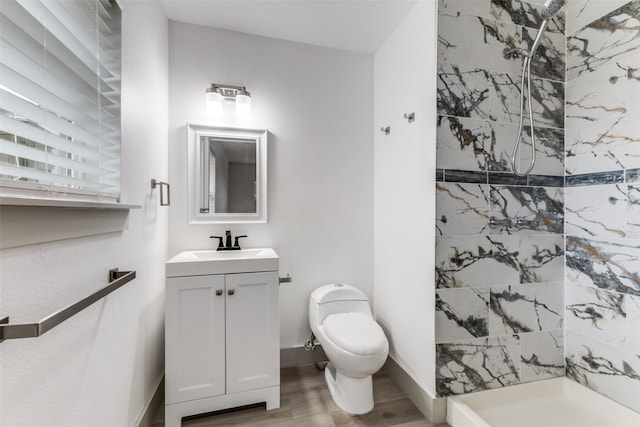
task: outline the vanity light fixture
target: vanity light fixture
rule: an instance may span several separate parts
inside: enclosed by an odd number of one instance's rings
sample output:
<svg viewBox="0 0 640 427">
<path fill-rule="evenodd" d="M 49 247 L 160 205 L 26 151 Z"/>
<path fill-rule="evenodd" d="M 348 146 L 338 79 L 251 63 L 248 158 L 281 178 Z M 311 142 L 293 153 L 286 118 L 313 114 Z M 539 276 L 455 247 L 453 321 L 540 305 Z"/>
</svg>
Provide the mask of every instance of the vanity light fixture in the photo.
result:
<svg viewBox="0 0 640 427">
<path fill-rule="evenodd" d="M 241 118 L 249 117 L 251 112 L 251 97 L 245 86 L 240 86 L 224 85 L 212 83 L 205 91 L 205 96 L 207 111 L 213 115 L 219 116 L 222 112 L 222 105 L 224 100 L 235 101 L 236 105 L 236 115 Z"/>
</svg>

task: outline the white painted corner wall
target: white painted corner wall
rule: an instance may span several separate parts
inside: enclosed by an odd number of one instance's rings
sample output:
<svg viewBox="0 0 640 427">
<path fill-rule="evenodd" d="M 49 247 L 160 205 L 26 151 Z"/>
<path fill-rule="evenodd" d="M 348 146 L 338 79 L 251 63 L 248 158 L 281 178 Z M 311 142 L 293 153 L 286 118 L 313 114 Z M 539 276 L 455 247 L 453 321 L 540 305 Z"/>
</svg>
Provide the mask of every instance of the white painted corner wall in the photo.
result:
<svg viewBox="0 0 640 427">
<path fill-rule="evenodd" d="M 436 97 L 436 4 L 432 0 L 417 3 L 388 39 L 376 52 L 374 58 L 374 122 L 376 130 L 390 125 L 391 132 L 388 136 L 377 130 L 374 135 L 374 310 L 377 320 L 390 338 L 390 356 L 428 393 L 435 397 L 435 338 L 434 334 L 435 286 L 434 277 L 435 215 Z M 415 122 L 409 123 L 402 115 L 415 112 Z"/>
<path fill-rule="evenodd" d="M 39 338 L 6 341 L 0 344 L 0 426 L 50 427 L 85 426 L 108 427 L 137 425 L 164 372 L 164 263 L 166 259 L 168 210 L 159 206 L 158 194 L 149 187 L 151 178 L 167 179 L 168 54 L 168 20 L 158 2 L 127 0 L 123 2 L 122 105 L 122 199 L 124 203 L 142 205 L 141 209 L 131 210 L 124 231 L 61 240 L 0 250 L 0 315 L 9 315 L 14 323 L 36 321 L 106 285 L 108 269 L 137 270 L 136 279 Z M 68 218 L 83 218 L 87 211 L 67 210 Z M 28 221 L 18 225 L 26 236 L 33 231 Z M 44 210 L 38 221 L 48 221 Z M 0 233 L 3 225 L 0 207 Z"/>
<path fill-rule="evenodd" d="M 313 289 L 326 283 L 341 282 L 353 284 L 371 297 L 373 292 L 373 146 L 373 94 L 373 69 L 372 56 L 170 21 L 170 76 L 169 173 L 173 191 L 169 223 L 169 257 L 183 250 L 215 248 L 215 243 L 209 236 L 222 235 L 227 228 L 235 235 L 248 234 L 249 238 L 243 240 L 243 247 L 273 247 L 279 255 L 281 275 L 291 274 L 293 283 L 280 285 L 281 348 L 301 347 L 310 334 L 308 322 L 308 299 Z M 187 123 L 268 129 L 268 220 L 266 224 L 205 225 L 188 223 L 187 198 Z M 252 95 L 252 115 L 248 121 L 238 121 L 230 116 L 217 121 L 206 114 L 203 91 L 212 83 L 244 85 Z"/>
</svg>

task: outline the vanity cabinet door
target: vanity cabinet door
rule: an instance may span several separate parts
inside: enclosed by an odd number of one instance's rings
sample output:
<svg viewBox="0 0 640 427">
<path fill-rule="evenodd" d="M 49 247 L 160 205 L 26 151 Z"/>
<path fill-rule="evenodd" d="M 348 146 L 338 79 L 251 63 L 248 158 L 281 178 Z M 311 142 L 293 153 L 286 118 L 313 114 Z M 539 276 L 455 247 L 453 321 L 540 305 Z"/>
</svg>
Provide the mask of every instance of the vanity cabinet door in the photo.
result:
<svg viewBox="0 0 640 427">
<path fill-rule="evenodd" d="M 227 365 L 227 394 L 273 386 L 280 383 L 279 354 L 280 350 L 278 276 L 278 272 L 263 272 L 259 273 L 226 274 Z"/>
<path fill-rule="evenodd" d="M 166 365 L 166 403 L 169 404 L 225 394 L 225 275 L 212 275 L 171 278 L 167 278 L 166 295 L 166 343 L 165 347 Z"/>
</svg>

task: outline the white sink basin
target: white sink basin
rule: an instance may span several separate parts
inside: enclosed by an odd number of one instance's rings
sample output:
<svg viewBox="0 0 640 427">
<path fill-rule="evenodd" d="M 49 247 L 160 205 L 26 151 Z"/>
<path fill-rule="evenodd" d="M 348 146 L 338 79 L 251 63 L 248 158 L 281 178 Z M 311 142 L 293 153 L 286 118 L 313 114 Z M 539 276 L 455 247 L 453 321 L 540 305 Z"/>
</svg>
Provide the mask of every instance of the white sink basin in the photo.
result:
<svg viewBox="0 0 640 427">
<path fill-rule="evenodd" d="M 208 250 L 186 251 L 180 253 L 166 262 L 166 277 L 175 277 L 201 275 L 239 273 L 269 271 L 277 271 L 279 267 L 279 257 L 273 249 L 269 248 L 255 248 L 235 251 L 224 251 Z"/>
</svg>

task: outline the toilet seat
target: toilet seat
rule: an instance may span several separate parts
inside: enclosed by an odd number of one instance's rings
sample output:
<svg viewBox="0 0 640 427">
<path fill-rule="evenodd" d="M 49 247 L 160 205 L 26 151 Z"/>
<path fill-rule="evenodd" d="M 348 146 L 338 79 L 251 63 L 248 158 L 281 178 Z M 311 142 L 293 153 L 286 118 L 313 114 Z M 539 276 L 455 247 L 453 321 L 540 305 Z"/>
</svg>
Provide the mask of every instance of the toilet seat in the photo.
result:
<svg viewBox="0 0 640 427">
<path fill-rule="evenodd" d="M 381 327 L 369 316 L 365 314 L 356 312 L 349 312 L 330 315 L 323 321 L 323 329 L 328 339 L 330 340 L 338 347 L 353 354 L 365 356 L 375 355 L 387 350 L 387 341 Z"/>
</svg>

